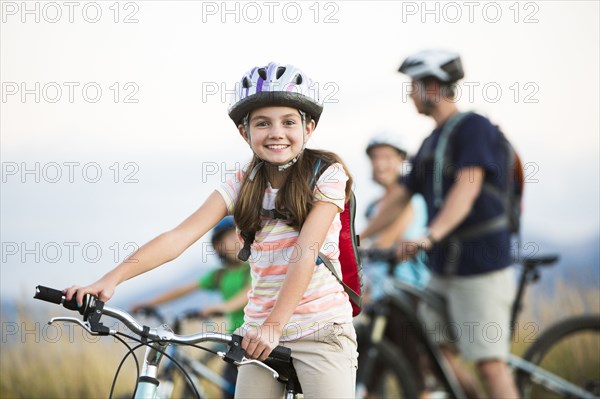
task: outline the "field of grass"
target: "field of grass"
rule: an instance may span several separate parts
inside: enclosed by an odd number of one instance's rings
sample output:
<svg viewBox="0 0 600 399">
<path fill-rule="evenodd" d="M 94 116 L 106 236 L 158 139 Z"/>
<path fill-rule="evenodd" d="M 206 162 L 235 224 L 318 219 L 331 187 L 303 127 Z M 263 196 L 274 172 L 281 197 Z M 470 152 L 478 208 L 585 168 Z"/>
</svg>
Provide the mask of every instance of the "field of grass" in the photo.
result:
<svg viewBox="0 0 600 399">
<path fill-rule="evenodd" d="M 2 344 L 0 360 L 0 398 L 107 398 L 115 372 L 121 359 L 127 352 L 126 348 L 111 337 L 100 338 L 87 336 L 80 327 L 60 323 L 57 327 L 47 326 L 46 322 L 52 315 L 41 315 L 32 320 L 28 306 L 22 306 L 18 312 L 18 322 L 2 321 Z M 570 315 L 586 313 L 600 314 L 600 293 L 596 290 L 581 291 L 571 287 L 565 282 L 558 282 L 552 298 L 531 289 L 526 299 L 526 305 L 519 319 L 518 330 L 513 345 L 513 352 L 520 355 L 548 325 Z M 574 344 L 579 349 L 568 348 L 554 356 L 555 367 L 570 368 L 576 370 L 588 367 L 597 377 L 600 372 L 598 361 L 600 350 L 597 336 L 585 346 Z M 126 363 L 117 383 L 114 397 L 125 397 L 132 392 L 135 381 L 135 366 L 131 357 Z M 65 316 L 67 312 L 57 308 L 55 315 Z M 143 350 L 138 350 L 138 358 L 143 357 Z M 596 363 L 587 363 L 590 355 Z M 595 350 L 588 350 L 593 343 Z M 574 367 L 572 362 L 579 365 Z"/>
<path fill-rule="evenodd" d="M 122 358 L 128 352 L 123 345 L 108 337 L 101 338 L 89 336 L 80 327 L 59 323 L 55 326 L 47 326 L 46 321 L 52 316 L 39 320 L 33 320 L 27 317 L 28 313 L 24 307 L 19 310 L 19 321 L 15 324 L 3 321 L 3 333 L 8 332 L 2 339 L 2 354 L 0 360 L 0 398 L 104 398 L 108 397 L 115 372 Z M 124 367 L 115 390 L 115 397 L 121 396 L 125 393 L 133 391 L 135 379 L 135 364 L 130 358 Z"/>
</svg>

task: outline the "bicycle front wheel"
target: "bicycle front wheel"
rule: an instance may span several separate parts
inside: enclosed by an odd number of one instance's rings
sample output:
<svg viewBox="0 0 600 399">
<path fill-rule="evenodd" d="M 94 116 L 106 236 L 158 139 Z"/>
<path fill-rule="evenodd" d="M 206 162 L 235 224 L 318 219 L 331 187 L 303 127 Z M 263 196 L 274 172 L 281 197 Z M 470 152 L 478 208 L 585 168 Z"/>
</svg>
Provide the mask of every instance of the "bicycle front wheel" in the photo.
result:
<svg viewBox="0 0 600 399">
<path fill-rule="evenodd" d="M 575 385 L 570 387 L 559 380 L 553 382 L 551 376 L 541 377 L 533 373 L 521 371 L 517 372 L 517 385 L 521 394 L 522 398 L 600 398 L 600 316 L 596 315 L 574 317 L 563 321 L 549 328 L 539 338 L 524 354 L 523 359 L 536 365 L 569 383 Z M 581 387 L 582 391 L 576 389 Z"/>
<path fill-rule="evenodd" d="M 368 370 L 365 374 L 365 381 L 357 381 L 357 387 L 362 387 L 362 392 L 358 392 L 357 399 L 367 398 L 371 399 L 398 398 L 398 399 L 405 398 L 411 399 L 419 397 L 419 393 L 415 381 L 414 374 L 408 362 L 403 354 L 394 344 L 384 338 L 380 343 L 375 345 L 374 349 L 378 352 L 372 370 Z"/>
</svg>

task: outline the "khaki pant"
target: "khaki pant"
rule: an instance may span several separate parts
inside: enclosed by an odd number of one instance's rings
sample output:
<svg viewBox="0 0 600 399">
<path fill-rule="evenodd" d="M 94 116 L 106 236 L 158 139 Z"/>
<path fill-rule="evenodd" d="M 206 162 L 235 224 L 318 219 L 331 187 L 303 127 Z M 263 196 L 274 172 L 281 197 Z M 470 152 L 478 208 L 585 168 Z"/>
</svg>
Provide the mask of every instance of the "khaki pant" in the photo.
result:
<svg viewBox="0 0 600 399">
<path fill-rule="evenodd" d="M 357 362 L 357 350 L 356 335 L 353 325 L 349 324 L 335 324 L 330 328 L 324 328 L 311 335 L 292 341 L 280 343 L 292 349 L 293 363 L 299 378 L 305 399 L 345 399 L 354 398 Z M 267 370 L 254 365 L 240 366 L 236 386 L 235 398 L 278 399 L 284 396 L 285 386 L 273 378 Z"/>
<path fill-rule="evenodd" d="M 421 303 L 420 310 L 427 333 L 434 342 L 457 347 L 462 357 L 468 360 L 479 361 L 491 359 L 506 359 L 510 349 L 510 318 L 512 306 L 516 294 L 516 284 L 513 267 L 508 267 L 500 270 L 473 276 L 457 276 L 445 277 L 433 274 L 427 288 L 445 297 L 447 301 L 447 316 L 438 313 L 424 303 Z"/>
</svg>

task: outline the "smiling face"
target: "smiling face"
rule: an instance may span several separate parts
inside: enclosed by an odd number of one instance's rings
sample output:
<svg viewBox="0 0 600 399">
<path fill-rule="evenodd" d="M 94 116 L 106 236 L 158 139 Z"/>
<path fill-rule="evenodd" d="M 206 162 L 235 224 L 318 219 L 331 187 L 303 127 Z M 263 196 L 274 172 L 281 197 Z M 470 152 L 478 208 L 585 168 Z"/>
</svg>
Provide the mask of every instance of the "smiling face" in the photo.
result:
<svg viewBox="0 0 600 399">
<path fill-rule="evenodd" d="M 249 144 L 256 155 L 263 160 L 276 165 L 282 165 L 288 162 L 298 155 L 314 130 L 314 120 L 307 121 L 305 130 L 303 129 L 302 118 L 298 110 L 293 108 L 280 106 L 271 106 L 257 109 L 250 113 L 248 124 L 249 133 L 243 125 L 238 126 L 240 133 Z"/>
<path fill-rule="evenodd" d="M 399 153 L 396 149 L 388 145 L 379 145 L 370 149 L 369 154 L 372 166 L 373 179 L 379 184 L 386 187 L 394 183 L 400 175 L 400 169 L 405 157 Z"/>
</svg>

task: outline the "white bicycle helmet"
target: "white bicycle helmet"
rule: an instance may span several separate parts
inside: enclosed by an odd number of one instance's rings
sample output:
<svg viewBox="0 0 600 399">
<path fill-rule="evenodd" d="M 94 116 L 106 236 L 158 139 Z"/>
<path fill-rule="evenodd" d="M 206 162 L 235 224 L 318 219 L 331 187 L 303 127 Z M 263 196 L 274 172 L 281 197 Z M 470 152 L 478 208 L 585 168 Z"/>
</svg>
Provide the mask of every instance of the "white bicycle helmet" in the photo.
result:
<svg viewBox="0 0 600 399">
<path fill-rule="evenodd" d="M 460 57 L 457 53 L 443 50 L 425 50 L 406 58 L 400 67 L 398 71 L 409 76 L 414 80 L 418 80 L 429 77 L 433 77 L 445 83 L 453 83 L 464 77 L 464 72 Z"/>
<path fill-rule="evenodd" d="M 253 110 L 261 107 L 274 105 L 279 106 L 287 106 L 299 109 L 311 116 L 317 124 L 324 107 L 318 96 L 318 87 L 314 87 L 311 79 L 299 69 L 292 65 L 287 65 L 271 62 L 267 66 L 254 68 L 247 72 L 236 86 L 236 91 L 228 112 L 230 117 L 237 126 L 242 123 L 244 117 Z"/>
<path fill-rule="evenodd" d="M 388 131 L 381 131 L 376 134 L 370 139 L 366 148 L 366 152 L 370 157 L 370 152 L 374 147 L 381 146 L 389 146 L 397 150 L 401 155 L 406 156 L 407 152 L 404 143 L 399 134 Z"/>
</svg>

